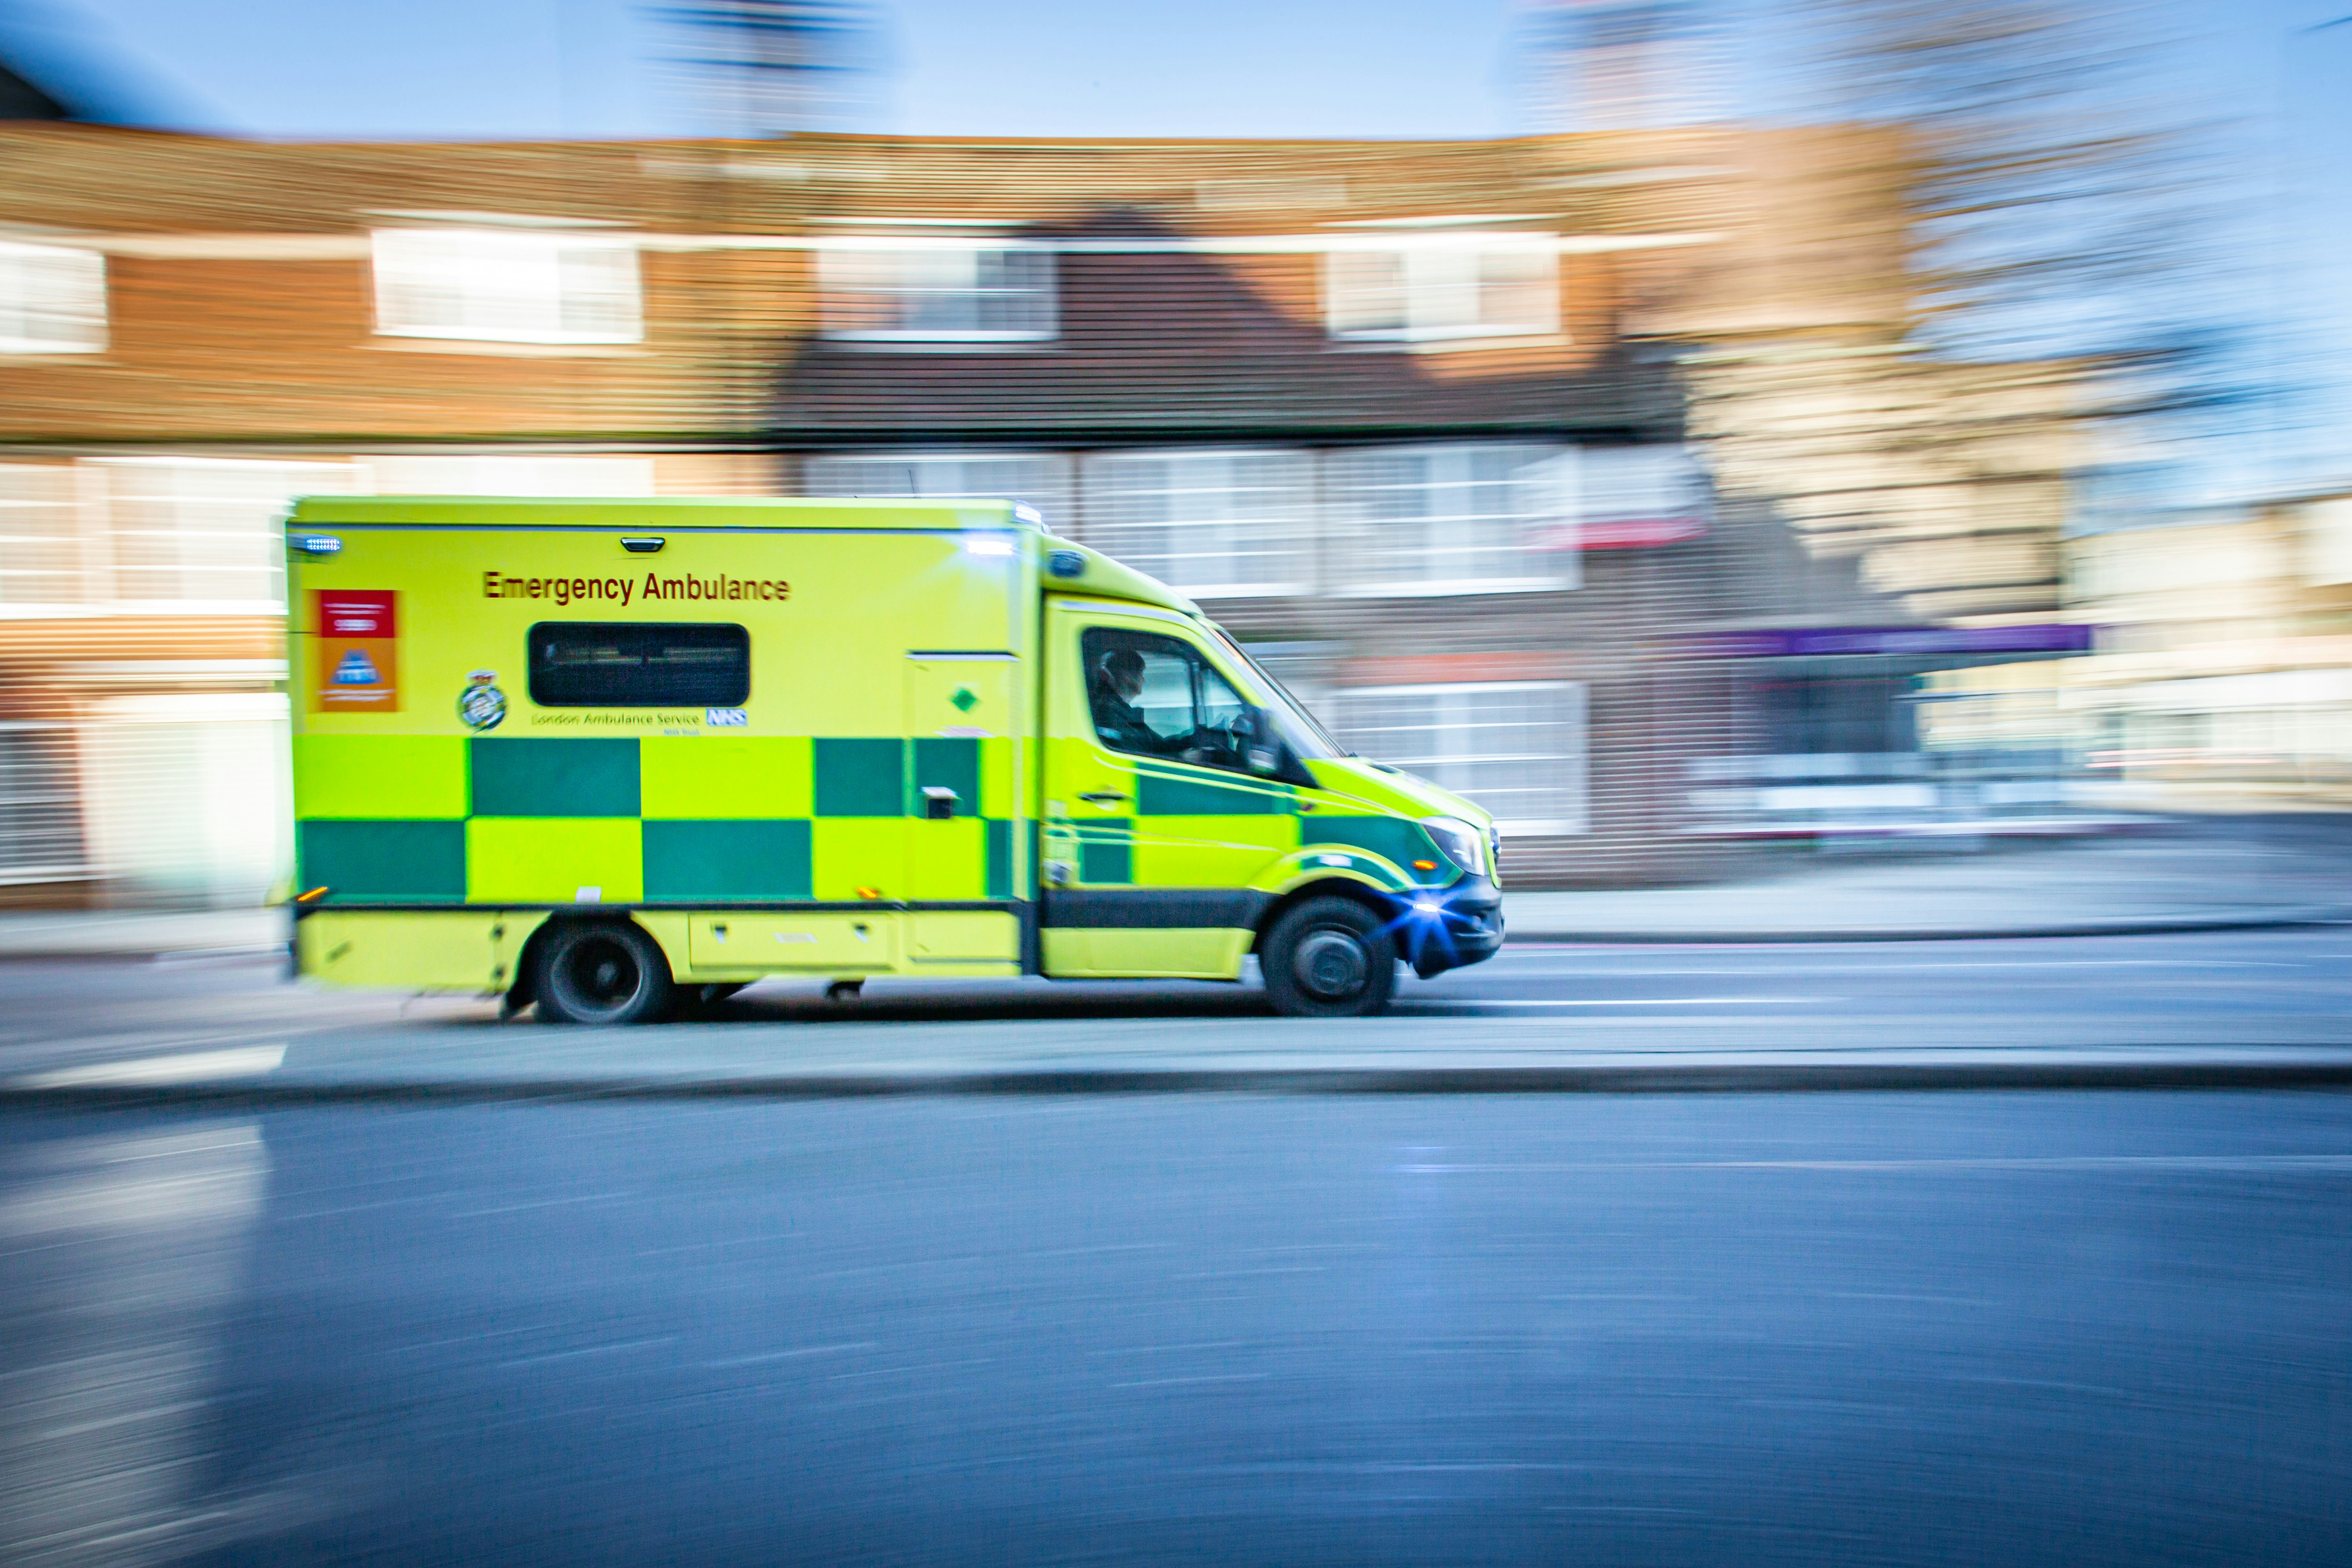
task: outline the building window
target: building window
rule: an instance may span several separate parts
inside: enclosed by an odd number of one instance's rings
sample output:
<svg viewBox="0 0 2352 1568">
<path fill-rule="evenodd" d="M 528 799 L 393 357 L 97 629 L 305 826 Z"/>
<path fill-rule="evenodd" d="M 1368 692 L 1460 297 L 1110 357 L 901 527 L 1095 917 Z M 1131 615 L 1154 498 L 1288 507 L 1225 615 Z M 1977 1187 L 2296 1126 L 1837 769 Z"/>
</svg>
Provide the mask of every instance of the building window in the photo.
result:
<svg viewBox="0 0 2352 1568">
<path fill-rule="evenodd" d="M 88 874 L 72 731 L 63 724 L 15 721 L 0 723 L 0 887 L 80 879 Z"/>
<path fill-rule="evenodd" d="M 0 607 L 71 605 L 83 600 L 82 542 L 72 468 L 61 465 L 0 464 Z"/>
<path fill-rule="evenodd" d="M 1334 455 L 1328 468 L 1331 513 L 1347 549 L 1331 552 L 1332 585 L 1339 592 L 1363 595 L 1444 595 L 1567 589 L 1578 586 L 1580 567 L 1573 532 L 1561 527 L 1571 516 L 1575 456 L 1566 448 L 1514 445 L 1462 444 L 1343 450 Z"/>
<path fill-rule="evenodd" d="M 805 459 L 801 489 L 808 495 L 845 497 L 964 497 L 1018 500 L 1034 507 L 1050 527 L 1066 525 L 1070 515 L 1072 462 L 1064 455 L 1041 453 L 895 452 L 816 455 Z"/>
<path fill-rule="evenodd" d="M 1394 765 L 1468 797 L 1492 814 L 1506 835 L 1574 835 L 1587 832 L 1586 693 L 1580 682 L 1533 681 L 1342 688 L 1330 694 L 1331 728 L 1341 743 L 1369 758 Z"/>
<path fill-rule="evenodd" d="M 1328 254 L 1327 275 L 1329 331 L 1337 339 L 1372 342 L 1419 342 L 1548 335 L 1559 331 L 1559 308 L 1556 261 L 1549 236 L 1507 244 L 1486 236 L 1482 241 L 1442 240 L 1391 249 L 1340 249 Z"/>
<path fill-rule="evenodd" d="M 217 691 L 112 697 L 95 701 L 79 733 L 79 777 L 91 868 L 128 901 L 224 908 L 255 906 L 293 873 L 289 698 L 272 691 Z"/>
<path fill-rule="evenodd" d="M 1665 545 L 1705 534 L 1711 521 L 1711 492 L 1705 475 L 1687 449 L 1678 445 L 1581 448 L 1575 466 L 1577 545 L 1587 550 Z"/>
<path fill-rule="evenodd" d="M 98 353 L 106 347 L 106 285 L 103 256 L 98 251 L 0 240 L 0 353 L 32 354 Z"/>
<path fill-rule="evenodd" d="M 388 336 L 544 344 L 634 343 L 643 336 L 636 251 L 634 241 L 607 234 L 452 227 L 378 230 L 373 237 L 378 333 Z"/>
<path fill-rule="evenodd" d="M 351 493 L 358 488 L 354 465 L 188 458 L 95 460 L 88 464 L 102 490 L 106 522 L 104 546 L 110 562 L 112 600 L 194 613 L 280 613 L 285 595 L 283 516 L 293 499 L 309 494 Z"/>
<path fill-rule="evenodd" d="M 949 242 L 919 247 L 825 249 L 817 253 L 823 327 L 827 337 L 854 341 L 966 343 L 1052 340 L 1056 331 L 1054 256 L 1044 248 L 990 247 Z"/>
<path fill-rule="evenodd" d="M 1312 581 L 1309 545 L 1313 502 L 1313 462 L 1307 453 L 1279 450 L 1118 452 L 1087 458 L 1082 471 L 1087 543 L 1186 594 L 1200 599 L 1304 594 Z"/>
</svg>

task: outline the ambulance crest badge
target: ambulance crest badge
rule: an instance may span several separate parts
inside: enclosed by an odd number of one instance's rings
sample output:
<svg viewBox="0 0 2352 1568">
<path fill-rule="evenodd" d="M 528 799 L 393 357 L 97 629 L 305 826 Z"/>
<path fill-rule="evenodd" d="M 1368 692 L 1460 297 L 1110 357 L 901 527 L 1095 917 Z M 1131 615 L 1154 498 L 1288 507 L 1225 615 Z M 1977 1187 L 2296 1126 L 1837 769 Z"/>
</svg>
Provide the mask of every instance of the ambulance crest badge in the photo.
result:
<svg viewBox="0 0 2352 1568">
<path fill-rule="evenodd" d="M 508 707 L 506 696 L 496 685 L 497 671 L 481 669 L 468 673 L 467 686 L 457 700 L 457 710 L 461 721 L 471 730 L 478 732 L 497 728 L 506 716 Z"/>
</svg>

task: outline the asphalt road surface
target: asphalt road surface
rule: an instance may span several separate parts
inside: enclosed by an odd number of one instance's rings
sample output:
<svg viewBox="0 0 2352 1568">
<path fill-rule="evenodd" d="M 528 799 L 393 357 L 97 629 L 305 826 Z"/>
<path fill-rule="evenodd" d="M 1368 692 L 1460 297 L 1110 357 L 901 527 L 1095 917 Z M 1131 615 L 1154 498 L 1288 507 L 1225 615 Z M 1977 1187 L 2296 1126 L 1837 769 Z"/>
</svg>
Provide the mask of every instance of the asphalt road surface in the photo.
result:
<svg viewBox="0 0 2352 1568">
<path fill-rule="evenodd" d="M 1050 1095 L 367 1106 L 264 1097 L 247 1108 L 65 1109 L 0 1100 L 0 1563 L 40 1564 L 878 1563 L 2342 1564 L 2352 1552 L 2352 1095 L 2276 1091 L 1734 1095 Z M 1403 994 L 1392 1017 L 1305 1025 L 1270 1017 L 1250 986 L 881 985 L 843 1008 L 804 985 L 763 985 L 700 1023 L 609 1032 L 500 1023 L 483 1004 L 318 993 L 250 961 L 0 965 L 0 1078 L 14 1083 L 264 1056 L 297 1076 L 687 1070 L 1108 1062 L 1553 1060 L 1712 1053 L 1802 1061 L 1872 1051 L 2352 1053 L 2352 931 L 2321 931 L 2112 940 L 1737 948 L 1528 948 Z"/>
<path fill-rule="evenodd" d="M 819 982 L 765 982 L 695 1023 L 602 1032 L 541 1026 L 527 1016 L 500 1024 L 494 1005 L 466 999 L 411 999 L 289 984 L 268 961 L 0 963 L 0 1080 L 82 1070 L 124 1060 L 283 1047 L 281 1079 L 625 1076 L 658 1070 L 718 1075 L 794 1071 L 1360 1062 L 1511 1065 L 1776 1053 L 1786 1059 L 1851 1058 L 1859 1053 L 2174 1052 L 2219 1060 L 2251 1052 L 2352 1059 L 2352 927 L 2108 939 L 1702 947 L 1523 947 L 1430 983 L 1404 980 L 1391 1015 L 1371 1020 L 1292 1021 L 1271 1016 L 1255 985 L 877 982 L 854 1005 L 828 1005 Z"/>
<path fill-rule="evenodd" d="M 1998 1094 L 1610 1097 L 1081 1097 L 290 1110 L 256 1114 L 8 1111 L 0 1127 L 0 1560 L 21 1563 L 2345 1563 L 2352 1553 L 2352 1100 L 2339 1094 Z"/>
</svg>

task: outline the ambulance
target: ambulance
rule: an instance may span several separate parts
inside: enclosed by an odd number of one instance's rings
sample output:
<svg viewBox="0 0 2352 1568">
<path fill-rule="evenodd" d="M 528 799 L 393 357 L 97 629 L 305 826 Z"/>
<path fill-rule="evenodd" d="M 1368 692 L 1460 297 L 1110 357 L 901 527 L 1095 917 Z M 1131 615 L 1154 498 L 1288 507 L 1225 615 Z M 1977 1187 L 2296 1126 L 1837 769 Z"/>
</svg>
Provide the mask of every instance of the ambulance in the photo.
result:
<svg viewBox="0 0 2352 1568">
<path fill-rule="evenodd" d="M 1251 656 L 1176 592 L 1045 528 L 1011 501 L 736 499 L 572 500 L 336 496 L 301 500 L 288 518 L 297 971 L 329 984 L 484 994 L 557 1022 L 615 1025 L 677 1015 L 771 975 L 824 980 L 840 997 L 875 976 L 1241 979 L 1255 954 L 1271 1005 L 1287 1016 L 1368 1016 L 1389 1002 L 1402 965 L 1425 977 L 1492 956 L 1503 939 L 1494 825 L 1479 806 L 1417 777 L 1344 752 Z"/>
</svg>

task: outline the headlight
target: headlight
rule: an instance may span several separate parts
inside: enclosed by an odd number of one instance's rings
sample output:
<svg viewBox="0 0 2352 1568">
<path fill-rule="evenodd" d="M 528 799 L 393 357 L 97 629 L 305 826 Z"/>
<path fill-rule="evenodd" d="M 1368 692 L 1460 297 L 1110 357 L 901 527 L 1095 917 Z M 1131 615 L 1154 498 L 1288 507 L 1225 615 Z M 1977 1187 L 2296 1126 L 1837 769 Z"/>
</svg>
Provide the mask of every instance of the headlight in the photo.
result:
<svg viewBox="0 0 2352 1568">
<path fill-rule="evenodd" d="M 1436 816 L 1422 819 L 1420 825 L 1443 852 L 1460 870 L 1472 875 L 1479 874 L 1483 868 L 1480 832 L 1469 823 L 1453 817 Z"/>
</svg>

